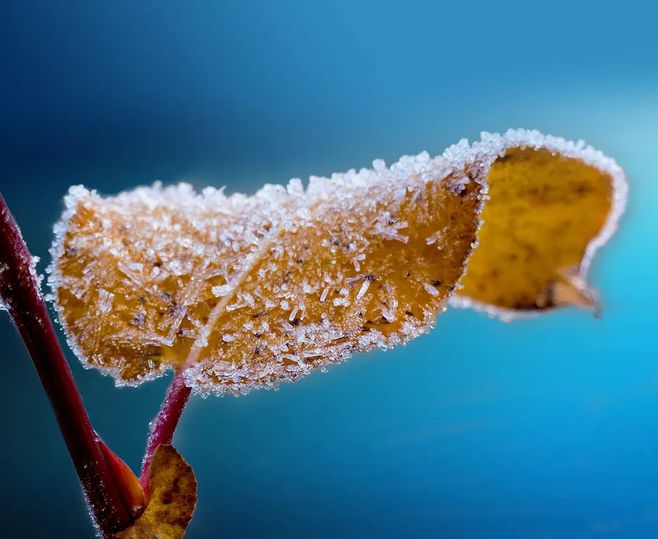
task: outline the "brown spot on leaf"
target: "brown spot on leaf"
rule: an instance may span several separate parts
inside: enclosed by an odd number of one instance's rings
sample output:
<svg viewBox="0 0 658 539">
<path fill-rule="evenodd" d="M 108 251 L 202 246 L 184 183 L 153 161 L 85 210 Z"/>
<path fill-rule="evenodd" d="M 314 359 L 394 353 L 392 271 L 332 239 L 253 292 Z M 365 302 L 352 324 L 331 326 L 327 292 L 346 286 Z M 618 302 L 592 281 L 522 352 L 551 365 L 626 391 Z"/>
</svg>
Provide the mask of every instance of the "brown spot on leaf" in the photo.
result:
<svg viewBox="0 0 658 539">
<path fill-rule="evenodd" d="M 152 462 L 147 505 L 140 517 L 128 528 L 116 534 L 115 539 L 178 539 L 182 538 L 191 519 L 196 505 L 197 497 L 197 483 L 191 468 L 178 452 L 171 445 L 162 445 L 157 449 Z"/>
</svg>

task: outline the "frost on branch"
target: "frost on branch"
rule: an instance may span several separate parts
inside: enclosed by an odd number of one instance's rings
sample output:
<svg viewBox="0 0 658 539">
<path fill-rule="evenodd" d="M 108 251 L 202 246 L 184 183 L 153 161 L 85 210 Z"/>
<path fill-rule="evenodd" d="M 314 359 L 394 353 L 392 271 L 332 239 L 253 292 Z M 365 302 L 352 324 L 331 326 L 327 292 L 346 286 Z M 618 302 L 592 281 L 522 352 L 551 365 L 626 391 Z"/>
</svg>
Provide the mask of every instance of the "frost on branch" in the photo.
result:
<svg viewBox="0 0 658 539">
<path fill-rule="evenodd" d="M 66 198 L 66 212 L 56 230 L 51 280 L 61 321 L 78 356 L 89 365 L 113 374 L 119 384 L 133 384 L 157 376 L 168 368 L 184 368 L 187 383 L 201 393 L 244 393 L 253 387 L 275 385 L 281 380 L 294 380 L 316 368 L 342 361 L 354 352 L 396 346 L 426 331 L 446 302 L 461 277 L 476 238 L 484 187 L 463 168 L 442 157 L 433 160 L 425 153 L 415 157 L 404 157 L 389 169 L 377 161 L 374 170 L 351 171 L 328 178 L 312 178 L 306 191 L 296 179 L 286 187 L 267 185 L 251 197 L 238 194 L 230 196 L 210 187 L 198 195 L 186 184 L 165 188 L 158 185 L 104 198 L 81 187 L 73 187 Z"/>
</svg>

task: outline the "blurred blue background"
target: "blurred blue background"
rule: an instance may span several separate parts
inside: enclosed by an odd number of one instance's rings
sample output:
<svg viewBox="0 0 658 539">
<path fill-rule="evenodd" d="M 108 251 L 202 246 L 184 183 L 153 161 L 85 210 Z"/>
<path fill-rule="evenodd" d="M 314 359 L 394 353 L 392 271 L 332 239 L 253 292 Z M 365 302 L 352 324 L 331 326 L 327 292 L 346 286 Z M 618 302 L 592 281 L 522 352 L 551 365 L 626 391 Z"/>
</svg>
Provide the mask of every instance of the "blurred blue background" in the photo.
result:
<svg viewBox="0 0 658 539">
<path fill-rule="evenodd" d="M 435 155 L 462 137 L 477 138 L 480 131 L 525 127 L 590 142 L 618 160 L 629 174 L 631 199 L 619 233 L 594 262 L 591 281 L 602 291 L 605 313 L 600 321 L 574 309 L 506 325 L 467 311 L 451 310 L 442 316 L 435 331 L 402 349 L 362 357 L 274 392 L 259 391 L 242 398 L 194 399 L 185 414 L 175 443 L 195 468 L 200 484 L 200 502 L 188 533 L 189 538 L 242 537 L 431 537 L 456 538 L 657 537 L 658 531 L 658 341 L 655 317 L 658 232 L 658 46 L 654 12 L 638 1 L 615 4 L 463 2 L 184 2 L 3 1 L 0 7 L 0 186 L 33 252 L 46 261 L 52 226 L 62 209 L 61 199 L 70 184 L 81 183 L 108 194 L 158 179 L 252 192 L 263 183 L 326 174 L 426 150 Z M 0 537 L 88 537 L 92 535 L 73 470 L 42 390 L 19 339 L 4 315 L 0 321 Z M 109 444 L 135 468 L 140 464 L 148 420 L 156 413 L 167 379 L 134 389 L 114 390 L 112 382 L 69 358 L 94 422 Z"/>
</svg>

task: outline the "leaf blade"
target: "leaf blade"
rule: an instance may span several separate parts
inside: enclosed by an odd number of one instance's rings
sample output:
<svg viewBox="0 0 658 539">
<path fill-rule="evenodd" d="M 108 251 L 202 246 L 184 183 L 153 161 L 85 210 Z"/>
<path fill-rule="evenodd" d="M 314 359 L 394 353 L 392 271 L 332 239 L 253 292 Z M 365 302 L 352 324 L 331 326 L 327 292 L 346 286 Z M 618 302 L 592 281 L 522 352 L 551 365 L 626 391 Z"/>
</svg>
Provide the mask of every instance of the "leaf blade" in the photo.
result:
<svg viewBox="0 0 658 539">
<path fill-rule="evenodd" d="M 136 383 L 159 375 L 168 368 L 185 369 L 187 382 L 203 393 L 242 393 L 254 387 L 275 385 L 281 380 L 294 380 L 318 367 L 344 360 L 351 352 L 391 347 L 424 332 L 444 306 L 462 274 L 475 239 L 482 201 L 482 185 L 444 157 L 430 161 L 426 154 L 404 159 L 389 169 L 353 171 L 327 179 L 314 179 L 305 193 L 296 181 L 286 188 L 267 186 L 251 198 L 208 190 L 198 197 L 187 187 L 139 189 L 107 199 L 80 188 L 74 188 L 67 199 L 67 211 L 57 233 L 51 279 L 61 320 L 74 349 L 84 362 L 114 375 L 119 383 Z"/>
<path fill-rule="evenodd" d="M 150 471 L 149 496 L 147 505 L 140 517 L 128 528 L 116 534 L 116 539 L 180 539 L 185 535 L 185 531 L 192 517 L 197 501 L 197 483 L 192 469 L 178 452 L 170 445 L 162 445 L 156 450 Z"/>
</svg>

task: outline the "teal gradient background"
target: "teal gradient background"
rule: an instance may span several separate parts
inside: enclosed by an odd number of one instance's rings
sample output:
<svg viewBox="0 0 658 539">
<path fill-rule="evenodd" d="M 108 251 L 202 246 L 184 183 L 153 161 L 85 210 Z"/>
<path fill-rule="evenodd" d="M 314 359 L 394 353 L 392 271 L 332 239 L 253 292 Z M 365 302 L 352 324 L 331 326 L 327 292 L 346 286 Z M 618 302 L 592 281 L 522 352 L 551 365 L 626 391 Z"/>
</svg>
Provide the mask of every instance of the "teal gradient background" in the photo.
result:
<svg viewBox="0 0 658 539">
<path fill-rule="evenodd" d="M 480 131 L 524 127 L 589 142 L 615 158 L 628 171 L 631 198 L 618 234 L 596 259 L 590 279 L 603 295 L 604 316 L 597 320 L 588 313 L 571 309 L 507 325 L 467 311 L 449 309 L 432 333 L 394 351 L 363 356 L 275 392 L 261 391 L 239 398 L 193 399 L 177 434 L 176 445 L 194 467 L 200 483 L 200 500 L 188 538 L 345 538 L 372 537 L 513 538 L 658 537 L 658 334 L 655 317 L 658 219 L 658 45 L 654 11 L 642 3 L 502 2 L 236 2 L 25 2 L 3 0 L 0 11 L 0 186 L 33 252 L 47 261 L 52 228 L 69 184 L 80 183 L 108 194 L 159 179 L 252 192 L 262 184 L 368 166 L 375 157 L 391 162 L 403 154 L 428 150 L 433 156 L 461 138 L 477 139 Z M 92 537 L 75 475 L 46 399 L 18 337 L 4 314 L 0 319 L 0 537 Z M 114 389 L 111 379 L 86 370 L 69 354 L 75 375 L 96 426 L 107 442 L 135 468 L 139 465 L 149 420 L 155 414 L 168 381 L 164 379 L 133 389 Z"/>
</svg>

